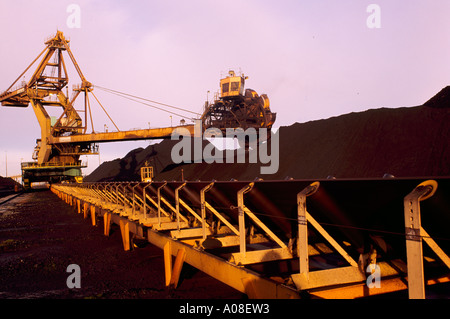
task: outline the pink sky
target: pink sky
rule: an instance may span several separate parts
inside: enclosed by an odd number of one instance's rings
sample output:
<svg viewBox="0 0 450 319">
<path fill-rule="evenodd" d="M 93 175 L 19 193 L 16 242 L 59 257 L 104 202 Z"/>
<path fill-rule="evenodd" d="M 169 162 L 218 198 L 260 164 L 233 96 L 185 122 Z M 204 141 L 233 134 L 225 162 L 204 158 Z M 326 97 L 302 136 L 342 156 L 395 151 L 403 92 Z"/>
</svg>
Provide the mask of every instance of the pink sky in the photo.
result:
<svg viewBox="0 0 450 319">
<path fill-rule="evenodd" d="M 1 49 L 0 54 L 0 91 L 5 91 L 44 47 L 44 40 L 60 30 L 71 40 L 71 48 L 86 78 L 94 84 L 200 112 L 209 91 L 217 92 L 219 78 L 230 69 L 240 70 L 249 76 L 246 86 L 269 96 L 272 110 L 277 113 L 276 127 L 366 110 L 370 108 L 414 106 L 421 104 L 450 83 L 450 19 L 450 0 L 376 1 L 349 0 L 298 1 L 260 1 L 208 1 L 204 0 L 176 1 L 76 1 L 18 1 L 0 0 Z M 0 175 L 5 176 L 5 157 L 8 156 L 8 175 L 20 174 L 20 160 L 29 161 L 36 141 L 40 136 L 40 130 L 31 107 L 25 109 L 0 107 Z M 169 114 L 98 91 L 94 91 L 121 130 L 169 126 L 171 121 Z M 100 144 L 101 161 L 122 157 L 131 149 L 150 144 L 146 142 Z M 366 22 L 370 14 L 366 10 L 371 3 L 380 6 L 381 28 L 369 29 Z M 67 7 L 73 3 L 81 7 L 80 28 L 69 28 Z M 104 125 L 112 126 L 98 106 L 93 120 L 97 130 L 103 130 Z M 99 157 L 89 157 L 89 172 L 98 165 Z M 72 71 L 70 87 L 80 81 Z M 172 122 L 177 125 L 180 119 L 173 117 Z"/>
</svg>

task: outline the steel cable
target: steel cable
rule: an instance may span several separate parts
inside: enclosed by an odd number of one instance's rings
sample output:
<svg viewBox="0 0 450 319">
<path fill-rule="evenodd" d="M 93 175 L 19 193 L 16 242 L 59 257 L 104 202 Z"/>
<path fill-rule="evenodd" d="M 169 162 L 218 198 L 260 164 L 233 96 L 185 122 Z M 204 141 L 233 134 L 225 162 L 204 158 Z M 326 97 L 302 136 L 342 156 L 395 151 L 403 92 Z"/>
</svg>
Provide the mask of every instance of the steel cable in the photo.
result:
<svg viewBox="0 0 450 319">
<path fill-rule="evenodd" d="M 130 100 L 139 103 L 149 106 L 168 113 L 184 118 L 185 116 L 175 112 L 171 111 L 165 109 L 148 103 L 142 102 L 143 101 L 153 103 L 171 108 L 196 115 L 200 115 L 201 114 L 186 109 L 167 104 L 140 97 L 126 93 L 115 90 L 110 89 L 95 85 L 93 86 L 104 91 Z M 191 118 L 194 119 L 196 118 Z"/>
</svg>

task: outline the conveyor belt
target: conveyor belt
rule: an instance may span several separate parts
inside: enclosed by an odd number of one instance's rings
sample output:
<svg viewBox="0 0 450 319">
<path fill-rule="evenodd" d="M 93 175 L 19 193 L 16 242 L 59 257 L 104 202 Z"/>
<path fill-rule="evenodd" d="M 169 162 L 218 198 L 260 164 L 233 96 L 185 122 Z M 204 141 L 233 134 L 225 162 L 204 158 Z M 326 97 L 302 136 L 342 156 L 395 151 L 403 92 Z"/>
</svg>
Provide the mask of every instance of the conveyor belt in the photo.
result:
<svg viewBox="0 0 450 319">
<path fill-rule="evenodd" d="M 417 275 L 422 283 L 449 281 L 449 264 L 448 254 L 450 242 L 447 228 L 450 223 L 450 177 L 422 178 L 354 180 L 214 181 L 177 181 L 65 184 L 51 186 L 53 191 L 70 200 L 81 211 L 89 214 L 86 204 L 91 206 L 93 222 L 102 216 L 106 226 L 110 218 L 122 227 L 125 249 L 130 249 L 125 228 L 136 236 L 145 238 L 157 245 L 183 243 L 188 251 L 192 248 L 209 256 L 223 261 L 229 275 L 219 279 L 248 294 L 248 286 L 242 286 L 242 278 L 226 279 L 230 277 L 242 276 L 242 271 L 247 271 L 253 282 L 252 291 L 258 291 L 256 283 L 263 279 L 274 285 L 275 296 L 292 296 L 303 291 L 331 291 L 331 287 L 346 285 L 353 287 L 356 283 L 363 284 L 368 275 L 364 271 L 369 259 L 381 266 L 383 277 L 400 279 L 405 290 L 405 278 L 411 273 L 411 251 L 421 252 L 413 264 L 423 263 L 423 253 L 426 258 L 424 265 L 426 279 L 418 269 Z M 273 281 L 273 269 L 265 274 L 263 264 L 290 263 L 291 274 L 278 274 L 284 281 L 284 285 Z M 215 277 L 217 272 L 198 262 L 198 257 L 185 256 L 186 261 Z M 421 217 L 415 227 L 408 216 L 414 213 Z M 417 199 L 418 207 L 407 208 Z M 417 247 L 404 244 L 413 242 L 421 243 Z M 422 253 L 422 239 L 427 243 Z M 167 250 L 173 255 L 178 255 L 178 251 Z M 427 186 L 418 186 L 425 181 Z"/>
</svg>

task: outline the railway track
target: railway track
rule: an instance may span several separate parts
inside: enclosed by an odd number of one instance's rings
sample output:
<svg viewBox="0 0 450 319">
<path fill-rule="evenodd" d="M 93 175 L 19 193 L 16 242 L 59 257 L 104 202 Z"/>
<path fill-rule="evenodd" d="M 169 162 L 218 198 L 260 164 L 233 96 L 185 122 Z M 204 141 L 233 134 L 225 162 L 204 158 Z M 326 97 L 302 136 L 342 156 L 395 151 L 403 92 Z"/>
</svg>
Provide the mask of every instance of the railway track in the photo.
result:
<svg viewBox="0 0 450 319">
<path fill-rule="evenodd" d="M 10 194 L 11 192 L 8 192 L 8 194 L 0 195 L 0 205 L 2 205 L 15 198 L 23 194 L 23 192 L 19 192 L 19 193 L 12 192 L 14 194 Z"/>
</svg>

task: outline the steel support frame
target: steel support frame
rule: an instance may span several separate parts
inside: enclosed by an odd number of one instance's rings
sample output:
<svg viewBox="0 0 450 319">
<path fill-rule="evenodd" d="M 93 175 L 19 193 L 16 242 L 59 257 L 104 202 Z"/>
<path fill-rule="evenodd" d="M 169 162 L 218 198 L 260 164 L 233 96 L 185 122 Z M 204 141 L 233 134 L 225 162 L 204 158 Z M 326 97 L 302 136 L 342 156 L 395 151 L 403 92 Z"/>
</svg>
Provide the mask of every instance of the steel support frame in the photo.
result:
<svg viewBox="0 0 450 319">
<path fill-rule="evenodd" d="M 342 248 L 314 219 L 306 210 L 306 198 L 315 193 L 320 185 L 318 182 L 313 183 L 300 192 L 297 197 L 299 234 L 298 243 L 298 253 L 300 265 L 300 273 L 291 275 L 294 282 L 299 290 L 309 290 L 312 296 L 324 298 L 355 298 L 408 289 L 409 299 L 425 299 L 425 283 L 434 284 L 438 282 L 448 282 L 450 278 L 444 277 L 433 280 L 426 281 L 424 276 L 422 239 L 424 240 L 446 266 L 450 269 L 450 259 L 421 225 L 420 210 L 420 202 L 433 196 L 438 186 L 436 181 L 428 180 L 418 185 L 410 194 L 404 197 L 405 234 L 407 253 L 407 276 L 408 284 L 406 285 L 401 277 L 399 272 L 390 265 L 384 262 L 379 263 L 380 271 L 380 276 L 388 279 L 383 279 L 383 289 L 371 290 L 367 287 L 366 277 L 359 269 L 358 265 Z M 351 266 L 346 267 L 309 272 L 308 244 L 307 227 L 308 221 L 348 262 Z"/>
<path fill-rule="evenodd" d="M 197 249 L 183 242 L 176 240 L 157 231 L 150 229 L 147 232 L 147 238 L 150 243 L 165 251 L 166 271 L 171 271 L 172 267 L 169 260 L 169 255 L 174 256 L 178 256 L 180 251 L 184 251 L 184 261 L 212 277 L 243 293 L 247 294 L 250 298 L 267 299 L 299 299 L 297 291 L 285 285 L 270 279 L 264 278 L 259 274 L 244 267 L 238 266 L 225 260 L 200 249 Z M 175 284 L 176 278 L 174 280 L 172 274 L 168 275 L 166 272 L 166 284 Z M 177 271 L 174 267 L 173 273 Z"/>
<path fill-rule="evenodd" d="M 450 270 L 450 259 L 425 230 L 421 224 L 420 202 L 425 200 L 433 196 L 437 189 L 438 185 L 436 181 L 432 180 L 427 180 L 420 184 L 404 198 L 404 208 L 405 228 L 406 240 L 407 262 L 408 284 L 408 293 L 410 299 L 425 299 L 425 282 L 423 260 L 423 244 L 423 239 L 428 245 Z"/>
<path fill-rule="evenodd" d="M 179 197 L 179 192 L 187 183 L 181 184 L 175 189 L 175 208 L 162 197 L 161 191 L 167 182 L 157 188 L 157 203 L 145 192 L 150 183 L 144 186 L 142 196 L 143 219 L 152 223 L 142 223 L 138 218 L 133 220 L 126 214 L 122 214 L 128 204 L 135 206 L 137 195 L 134 190 L 137 184 L 132 187 L 132 201 L 127 197 L 125 184 L 120 191 L 119 183 L 110 183 L 90 185 L 52 186 L 52 190 L 78 213 L 83 213 L 86 219 L 90 212 L 92 225 L 96 225 L 96 215 L 104 218 L 104 234 L 108 237 L 111 223 L 120 225 L 124 250 L 133 249 L 132 241 L 134 237 L 143 238 L 164 250 L 166 267 L 166 282 L 168 286 L 176 288 L 182 265 L 186 262 L 211 276 L 252 297 L 275 298 L 297 298 L 300 291 L 308 291 L 312 296 L 337 298 L 341 297 L 352 298 L 406 289 L 400 273 L 387 263 L 380 263 L 384 290 L 369 290 L 366 286 L 366 276 L 348 254 L 306 210 L 306 197 L 313 195 L 321 185 L 316 181 L 297 194 L 298 221 L 297 253 L 300 269 L 299 273 L 290 275 L 297 290 L 266 278 L 242 266 L 250 263 L 293 258 L 292 252 L 244 205 L 244 194 L 250 192 L 255 183 L 250 183 L 237 192 L 238 212 L 238 228 L 228 222 L 206 199 L 206 194 L 214 185 L 214 181 L 200 191 L 201 217 Z M 404 198 L 404 207 L 407 253 L 408 289 L 410 298 L 425 298 L 424 287 L 422 239 L 427 243 L 441 260 L 450 268 L 450 259 L 420 225 L 420 202 L 432 196 L 436 190 L 438 184 L 434 181 L 426 181 L 418 186 Z M 308 224 L 315 228 L 330 245 L 348 262 L 350 266 L 309 272 Z M 206 210 L 208 210 L 228 227 L 231 233 L 223 237 L 230 241 L 230 245 L 239 245 L 239 253 L 233 253 L 229 260 L 207 253 L 197 241 L 185 239 L 187 237 L 194 237 L 204 241 L 209 236 L 215 236 L 206 221 Z M 245 221 L 246 215 L 269 236 L 268 237 L 280 246 L 279 250 L 287 251 L 285 255 L 275 254 L 270 258 L 269 249 L 247 251 L 247 231 Z M 201 228 L 183 228 L 180 219 L 187 220 L 180 212 L 180 204 L 190 213 L 201 222 Z M 161 206 L 161 201 L 175 213 L 176 222 L 168 222 L 160 213 L 166 213 Z M 153 217 L 147 217 L 148 198 L 155 207 Z M 437 282 L 447 282 L 450 278 L 439 278 Z M 177 256 L 174 267 L 171 260 L 172 256 Z M 168 233 L 162 233 L 164 229 L 173 229 Z M 111 205 L 111 200 L 117 204 Z"/>
<path fill-rule="evenodd" d="M 317 191 L 320 186 L 320 182 L 314 182 L 305 188 L 297 194 L 298 222 L 298 235 L 297 252 L 299 260 L 299 273 L 290 275 L 298 290 L 305 290 L 332 285 L 345 284 L 357 282 L 365 280 L 365 277 L 359 268 L 357 263 L 353 259 L 326 231 L 308 212 L 306 208 L 306 201 L 307 197 L 312 195 Z M 315 228 L 330 245 L 350 264 L 350 266 L 316 271 L 310 273 L 309 266 L 308 223 Z"/>
<path fill-rule="evenodd" d="M 238 265 L 242 265 L 276 260 L 289 259 L 293 258 L 292 253 L 285 243 L 279 238 L 248 208 L 244 205 L 244 194 L 250 192 L 254 186 L 253 182 L 240 189 L 237 193 L 238 224 L 239 252 L 237 253 L 232 253 L 229 260 Z M 247 234 L 248 230 L 245 224 L 245 216 L 249 217 L 255 225 L 259 227 L 269 238 L 279 246 L 279 248 L 259 249 L 251 251 L 247 251 L 247 241 L 248 243 Z"/>
<path fill-rule="evenodd" d="M 278 299 L 297 299 L 299 296 L 296 290 L 281 283 L 268 278 L 264 278 L 258 273 L 237 265 L 226 260 L 206 252 L 200 247 L 193 247 L 187 243 L 167 235 L 156 229 L 147 228 L 136 221 L 131 221 L 127 216 L 121 216 L 117 213 L 98 207 L 92 202 L 85 201 L 83 200 L 92 199 L 87 196 L 82 199 L 80 195 L 79 203 L 73 201 L 75 209 L 79 205 L 84 206 L 86 211 L 96 212 L 96 215 L 102 215 L 104 222 L 104 234 L 108 237 L 111 223 L 119 224 L 121 232 L 123 245 L 126 251 L 132 249 L 132 239 L 135 237 L 146 239 L 152 244 L 164 250 L 165 271 L 166 285 L 171 288 L 177 288 L 179 278 L 183 263 L 186 262 L 205 273 L 239 291 L 246 294 L 251 298 Z M 56 186 L 52 188 L 53 192 L 57 193 L 59 197 L 64 199 L 68 203 L 72 203 L 72 197 L 68 188 Z M 172 262 L 172 256 L 176 256 L 174 264 Z"/>
</svg>

